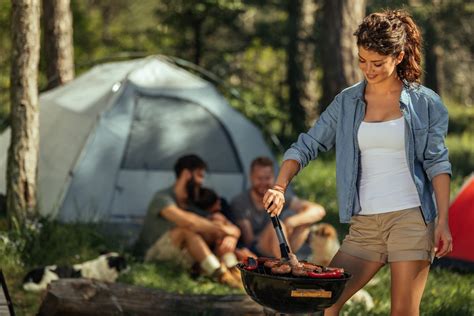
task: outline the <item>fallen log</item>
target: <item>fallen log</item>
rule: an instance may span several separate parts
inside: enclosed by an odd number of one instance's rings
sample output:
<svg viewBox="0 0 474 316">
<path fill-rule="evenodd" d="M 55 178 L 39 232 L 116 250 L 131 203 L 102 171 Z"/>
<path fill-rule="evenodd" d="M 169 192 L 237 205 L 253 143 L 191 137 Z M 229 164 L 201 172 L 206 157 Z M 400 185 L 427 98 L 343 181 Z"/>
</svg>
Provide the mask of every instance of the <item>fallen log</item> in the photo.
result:
<svg viewBox="0 0 474 316">
<path fill-rule="evenodd" d="M 86 279 L 61 279 L 50 284 L 39 311 L 38 316 L 57 316 L 61 315 L 78 316 L 141 315 L 164 315 L 198 315 L 202 314 L 209 315 L 264 315 L 263 308 L 252 300 L 246 295 L 187 295 L 163 292 L 165 291 L 118 283 L 107 283 Z"/>
</svg>

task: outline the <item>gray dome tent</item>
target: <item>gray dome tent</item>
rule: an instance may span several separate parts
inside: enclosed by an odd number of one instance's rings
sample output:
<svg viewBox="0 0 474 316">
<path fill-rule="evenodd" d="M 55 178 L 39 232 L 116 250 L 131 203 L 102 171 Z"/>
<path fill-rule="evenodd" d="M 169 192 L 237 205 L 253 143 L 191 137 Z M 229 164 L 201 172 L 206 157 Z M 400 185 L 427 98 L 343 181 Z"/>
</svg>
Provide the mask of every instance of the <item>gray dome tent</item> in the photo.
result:
<svg viewBox="0 0 474 316">
<path fill-rule="evenodd" d="M 273 157 L 259 130 L 238 112 L 234 110 L 210 83 L 169 62 L 164 57 L 154 57 L 123 62 L 108 63 L 96 66 L 70 83 L 40 95 L 40 151 L 38 184 L 40 213 L 67 221 L 102 221 L 117 224 L 139 224 L 155 191 L 170 186 L 174 180 L 173 164 L 179 156 L 189 153 L 196 153 L 205 159 L 209 167 L 206 185 L 213 187 L 223 196 L 230 199 L 248 186 L 248 174 L 250 162 L 257 156 L 263 155 Z M 6 157 L 10 134 L 8 129 L 0 138 L 2 153 L 0 160 L 0 173 L 5 175 Z M 5 176 L 0 176 L 0 192 L 6 192 Z"/>
</svg>

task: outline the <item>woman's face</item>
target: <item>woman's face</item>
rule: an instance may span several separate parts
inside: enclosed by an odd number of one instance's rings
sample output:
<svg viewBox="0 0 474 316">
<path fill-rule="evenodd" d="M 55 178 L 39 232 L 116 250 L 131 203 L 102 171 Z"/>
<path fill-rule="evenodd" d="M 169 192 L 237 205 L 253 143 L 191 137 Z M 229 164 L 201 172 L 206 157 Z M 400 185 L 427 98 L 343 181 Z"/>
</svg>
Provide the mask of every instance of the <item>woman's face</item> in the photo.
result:
<svg viewBox="0 0 474 316">
<path fill-rule="evenodd" d="M 397 78 L 396 67 L 400 62 L 403 58 L 403 51 L 397 57 L 393 57 L 389 55 L 381 55 L 378 53 L 364 48 L 359 46 L 358 48 L 359 50 L 359 66 L 363 73 L 368 83 L 373 84 L 382 82 L 388 79 Z"/>
</svg>

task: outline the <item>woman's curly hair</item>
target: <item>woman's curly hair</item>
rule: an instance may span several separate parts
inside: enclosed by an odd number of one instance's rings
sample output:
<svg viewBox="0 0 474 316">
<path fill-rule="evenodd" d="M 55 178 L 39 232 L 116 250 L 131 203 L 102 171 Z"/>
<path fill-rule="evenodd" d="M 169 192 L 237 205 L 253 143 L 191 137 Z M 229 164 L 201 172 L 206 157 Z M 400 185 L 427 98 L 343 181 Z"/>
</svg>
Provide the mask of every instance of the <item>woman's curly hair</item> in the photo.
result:
<svg viewBox="0 0 474 316">
<path fill-rule="evenodd" d="M 369 50 L 376 52 L 382 55 L 388 55 L 397 56 L 402 50 L 405 54 L 401 63 L 397 65 L 397 73 L 400 79 L 410 83 L 420 83 L 420 78 L 422 73 L 421 60 L 422 38 L 419 30 L 412 18 L 408 13 L 402 10 L 388 10 L 380 13 L 373 13 L 365 17 L 354 34 L 357 38 L 357 45 Z"/>
</svg>

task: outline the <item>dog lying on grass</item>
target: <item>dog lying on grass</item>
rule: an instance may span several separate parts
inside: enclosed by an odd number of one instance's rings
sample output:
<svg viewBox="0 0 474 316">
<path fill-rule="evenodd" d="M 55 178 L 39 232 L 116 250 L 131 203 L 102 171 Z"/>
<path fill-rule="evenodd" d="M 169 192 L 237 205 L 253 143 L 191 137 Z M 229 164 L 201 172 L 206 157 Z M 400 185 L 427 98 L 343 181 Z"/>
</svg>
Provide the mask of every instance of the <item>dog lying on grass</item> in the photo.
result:
<svg viewBox="0 0 474 316">
<path fill-rule="evenodd" d="M 40 291 L 46 289 L 50 282 L 63 278 L 87 278 L 107 282 L 115 282 L 121 272 L 125 271 L 128 267 L 125 258 L 119 255 L 118 253 L 111 252 L 101 255 L 95 259 L 87 261 L 83 263 L 70 266 L 60 266 L 52 265 L 34 269 L 27 273 L 23 280 L 23 288 L 27 291 Z"/>
</svg>

